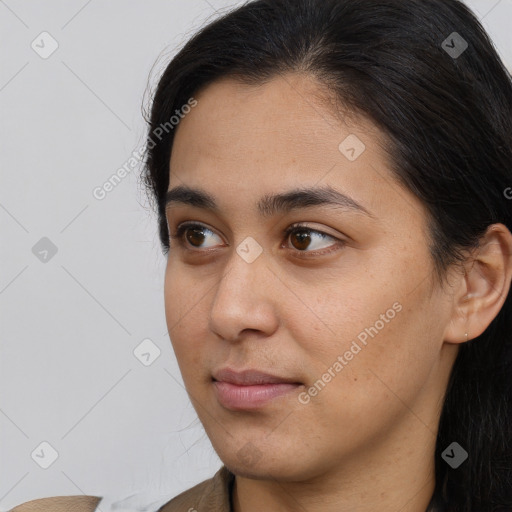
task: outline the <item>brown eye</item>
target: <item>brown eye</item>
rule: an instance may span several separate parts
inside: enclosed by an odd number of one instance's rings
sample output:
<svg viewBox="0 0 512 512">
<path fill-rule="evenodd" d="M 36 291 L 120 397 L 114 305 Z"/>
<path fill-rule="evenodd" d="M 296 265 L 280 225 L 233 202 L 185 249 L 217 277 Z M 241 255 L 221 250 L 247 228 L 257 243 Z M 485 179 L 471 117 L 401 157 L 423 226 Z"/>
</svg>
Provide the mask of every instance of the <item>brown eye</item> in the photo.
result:
<svg viewBox="0 0 512 512">
<path fill-rule="evenodd" d="M 303 250 L 307 249 L 311 241 L 311 237 L 308 233 L 308 230 L 304 229 L 300 229 L 295 231 L 291 233 L 291 240 L 295 248 L 300 249 L 298 250 Z"/>
<path fill-rule="evenodd" d="M 303 225 L 298 225 L 296 224 L 289 227 L 284 234 L 287 240 L 290 239 L 290 243 L 294 250 L 296 249 L 297 256 L 306 257 L 330 253 L 345 245 L 345 242 L 323 232 L 308 227 Z M 318 240 L 334 241 L 335 242 L 328 245 L 319 246 Z"/>
<path fill-rule="evenodd" d="M 297 257 L 308 257 L 319 256 L 330 253 L 345 245 L 345 242 L 333 236 L 318 230 L 307 227 L 309 226 L 295 224 L 289 227 L 283 234 L 285 240 L 290 240 L 288 248 L 294 252 Z M 196 223 L 183 223 L 177 227 L 176 233 L 170 234 L 170 238 L 178 241 L 180 245 L 183 249 L 197 252 L 206 252 L 206 249 L 216 248 L 215 244 L 203 245 L 211 235 L 216 236 L 220 239 L 212 230 L 203 225 Z M 322 241 L 332 241 L 335 243 L 325 244 L 321 244 Z"/>
<path fill-rule="evenodd" d="M 202 228 L 186 228 L 186 233 L 185 238 L 192 244 L 190 245 L 196 246 L 196 241 L 198 246 L 200 246 L 202 242 L 203 243 L 205 238 L 204 231 Z"/>
<path fill-rule="evenodd" d="M 171 239 L 179 241 L 180 245 L 186 248 L 188 244 L 195 249 L 201 249 L 203 248 L 202 244 L 207 240 L 209 234 L 216 236 L 214 232 L 205 226 L 195 223 L 182 223 L 177 229 L 175 233 L 170 235 Z"/>
</svg>

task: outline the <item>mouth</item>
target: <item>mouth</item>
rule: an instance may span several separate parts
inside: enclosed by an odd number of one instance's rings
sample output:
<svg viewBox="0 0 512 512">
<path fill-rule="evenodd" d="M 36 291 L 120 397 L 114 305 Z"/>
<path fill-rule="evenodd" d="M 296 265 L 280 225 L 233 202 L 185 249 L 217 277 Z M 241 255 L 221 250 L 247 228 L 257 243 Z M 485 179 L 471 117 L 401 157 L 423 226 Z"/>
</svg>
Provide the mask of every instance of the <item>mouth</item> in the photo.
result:
<svg viewBox="0 0 512 512">
<path fill-rule="evenodd" d="M 268 373 L 256 370 L 246 370 L 238 372 L 229 368 L 224 369 L 214 373 L 212 380 L 216 396 L 219 402 L 226 408 L 232 410 L 249 410 L 261 408 L 279 397 L 283 397 L 290 394 L 303 385 L 295 379 L 273 375 Z"/>
</svg>

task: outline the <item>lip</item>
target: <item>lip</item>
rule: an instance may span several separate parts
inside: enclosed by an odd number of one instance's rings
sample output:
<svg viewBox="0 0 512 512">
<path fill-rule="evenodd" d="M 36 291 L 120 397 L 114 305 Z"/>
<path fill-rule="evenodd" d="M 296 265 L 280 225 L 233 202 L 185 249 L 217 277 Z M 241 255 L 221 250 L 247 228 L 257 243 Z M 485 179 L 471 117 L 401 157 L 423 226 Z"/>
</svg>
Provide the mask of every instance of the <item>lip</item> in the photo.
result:
<svg viewBox="0 0 512 512">
<path fill-rule="evenodd" d="M 282 377 L 256 370 L 250 369 L 238 372 L 230 368 L 226 368 L 214 373 L 213 378 L 213 384 L 218 401 L 225 407 L 231 410 L 248 410 L 261 408 L 277 398 L 287 395 L 303 385 L 292 378 Z"/>
<path fill-rule="evenodd" d="M 224 368 L 213 373 L 214 380 L 234 384 L 240 386 L 246 386 L 266 384 L 281 384 L 285 383 L 300 384 L 296 379 L 292 378 L 282 377 L 254 369 L 249 369 L 241 371 L 237 371 L 230 368 Z"/>
</svg>

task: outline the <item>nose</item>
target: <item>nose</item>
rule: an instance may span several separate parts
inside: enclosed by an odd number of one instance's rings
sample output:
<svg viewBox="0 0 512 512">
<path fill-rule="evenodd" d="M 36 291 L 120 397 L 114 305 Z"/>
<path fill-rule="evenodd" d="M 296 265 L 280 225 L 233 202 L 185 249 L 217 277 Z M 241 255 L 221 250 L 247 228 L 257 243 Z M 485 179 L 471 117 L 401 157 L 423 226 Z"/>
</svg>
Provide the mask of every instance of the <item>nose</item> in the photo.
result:
<svg viewBox="0 0 512 512">
<path fill-rule="evenodd" d="M 234 341 L 240 340 L 246 332 L 256 331 L 264 337 L 269 336 L 276 330 L 279 324 L 277 310 L 278 298 L 276 292 L 276 278 L 268 266 L 264 251 L 254 261 L 243 257 L 234 249 L 228 264 L 224 268 L 224 273 L 217 286 L 210 310 L 209 325 L 210 330 L 225 340 Z"/>
</svg>

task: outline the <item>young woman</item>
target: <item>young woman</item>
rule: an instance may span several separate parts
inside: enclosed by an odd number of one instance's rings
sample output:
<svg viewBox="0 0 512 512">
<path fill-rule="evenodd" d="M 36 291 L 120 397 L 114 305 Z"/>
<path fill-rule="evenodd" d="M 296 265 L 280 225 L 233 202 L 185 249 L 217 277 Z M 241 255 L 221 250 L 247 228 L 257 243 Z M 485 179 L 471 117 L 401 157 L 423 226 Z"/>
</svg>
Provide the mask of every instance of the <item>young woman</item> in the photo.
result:
<svg viewBox="0 0 512 512">
<path fill-rule="evenodd" d="M 152 102 L 144 179 L 157 210 L 161 243 L 168 259 L 165 277 L 166 316 L 171 340 L 190 399 L 223 466 L 214 477 L 177 496 L 138 510 L 246 512 L 272 511 L 495 512 L 512 510 L 512 127 L 512 80 L 479 22 L 464 4 L 456 0 L 256 0 L 241 6 L 204 28 L 175 56 L 162 75 Z M 98 502 L 88 502 L 81 509 L 93 511 Z"/>
</svg>

